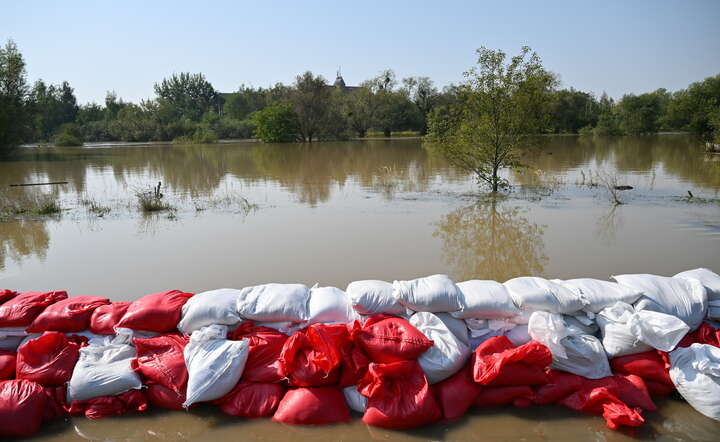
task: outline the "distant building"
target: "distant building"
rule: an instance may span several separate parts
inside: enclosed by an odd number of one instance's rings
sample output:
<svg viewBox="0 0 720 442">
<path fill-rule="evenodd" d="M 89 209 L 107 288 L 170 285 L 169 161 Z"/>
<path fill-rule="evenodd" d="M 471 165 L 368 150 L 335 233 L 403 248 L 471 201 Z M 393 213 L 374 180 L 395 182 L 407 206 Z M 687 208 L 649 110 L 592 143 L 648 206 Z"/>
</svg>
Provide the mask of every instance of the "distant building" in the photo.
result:
<svg viewBox="0 0 720 442">
<path fill-rule="evenodd" d="M 337 72 L 335 81 L 331 87 L 336 88 L 340 90 L 344 93 L 350 93 L 361 88 L 358 86 L 347 86 L 341 74 L 339 69 Z"/>
</svg>

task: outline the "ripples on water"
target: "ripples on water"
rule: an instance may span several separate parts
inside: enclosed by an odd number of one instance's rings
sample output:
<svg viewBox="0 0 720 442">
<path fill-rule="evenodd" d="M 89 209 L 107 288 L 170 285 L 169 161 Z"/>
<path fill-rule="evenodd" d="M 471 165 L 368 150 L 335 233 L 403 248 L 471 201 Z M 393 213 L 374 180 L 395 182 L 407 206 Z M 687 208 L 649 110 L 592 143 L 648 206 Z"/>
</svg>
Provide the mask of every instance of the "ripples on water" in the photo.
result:
<svg viewBox="0 0 720 442">
<path fill-rule="evenodd" d="M 67 289 L 72 295 L 94 294 L 127 301 L 147 293 L 174 288 L 196 292 L 219 287 L 239 287 L 271 281 L 344 286 L 353 279 L 408 279 L 432 273 L 447 273 L 457 280 L 474 278 L 504 280 L 521 275 L 609 278 L 610 274 L 640 272 L 671 274 L 703 265 L 720 271 L 720 156 L 703 154 L 701 145 L 688 136 L 663 135 L 637 138 L 543 137 L 541 148 L 523 157 L 527 168 L 509 175 L 515 189 L 495 201 L 480 193 L 472 178 L 423 150 L 418 140 L 366 141 L 304 145 L 270 145 L 246 142 L 199 146 L 162 145 L 47 149 L 25 148 L 16 160 L 0 163 L 0 185 L 4 192 L 31 192 L 39 189 L 8 189 L 10 183 L 68 181 L 67 185 L 41 190 L 55 192 L 64 212 L 58 216 L 0 222 L 0 286 L 22 290 Z M 224 418 L 212 410 L 192 414 L 156 412 L 95 422 L 73 418 L 74 429 L 63 422 L 50 427 L 41 438 L 140 439 L 232 439 L 240 431 L 250 439 L 315 439 L 502 440 L 523 436 L 530 440 L 625 440 L 628 434 L 605 430 L 602 420 L 551 409 L 481 411 L 455 425 L 402 433 L 367 428 L 357 421 L 340 427 L 302 429 Z M 635 436 L 646 439 L 712 440 L 720 428 L 677 400 L 670 400 Z M 143 216 L 135 208 L 134 191 L 158 183 L 177 212 Z M 621 194 L 626 204 L 614 207 L 602 189 L 579 185 L 593 171 L 619 175 L 620 182 L 636 188 Z M 89 199 L 111 209 L 100 218 L 79 201 Z M 241 197 L 253 204 L 255 210 L 244 210 Z"/>
</svg>

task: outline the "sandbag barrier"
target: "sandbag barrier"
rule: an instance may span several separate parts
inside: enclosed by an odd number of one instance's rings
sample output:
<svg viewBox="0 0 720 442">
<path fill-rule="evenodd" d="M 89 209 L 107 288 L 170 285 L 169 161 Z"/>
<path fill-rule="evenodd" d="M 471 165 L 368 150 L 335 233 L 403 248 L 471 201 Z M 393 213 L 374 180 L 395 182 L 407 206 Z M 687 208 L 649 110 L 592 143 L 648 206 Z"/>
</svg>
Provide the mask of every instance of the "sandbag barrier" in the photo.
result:
<svg viewBox="0 0 720 442">
<path fill-rule="evenodd" d="M 184 411 L 200 403 L 211 403 L 228 415 L 249 418 L 271 417 L 280 423 L 321 426 L 348 421 L 355 410 L 367 425 L 403 429 L 460 419 L 472 407 L 561 405 L 586 414 L 603 416 L 609 428 L 643 425 L 643 414 L 658 409 L 652 399 L 678 392 L 696 411 L 720 421 L 720 328 L 714 320 L 720 319 L 720 276 L 707 269 L 695 269 L 670 277 L 650 275 L 619 275 L 611 282 L 592 279 L 556 280 L 522 276 L 503 283 L 475 280 L 455 283 L 443 274 L 407 281 L 354 281 L 345 289 L 297 284 L 270 284 L 192 294 L 176 290 L 148 295 L 133 302 L 114 302 L 98 296 L 69 297 L 65 291 L 19 293 L 0 289 L 0 436 L 28 436 L 39 430 L 44 420 L 83 415 L 91 419 L 146 410 L 149 406 Z"/>
</svg>

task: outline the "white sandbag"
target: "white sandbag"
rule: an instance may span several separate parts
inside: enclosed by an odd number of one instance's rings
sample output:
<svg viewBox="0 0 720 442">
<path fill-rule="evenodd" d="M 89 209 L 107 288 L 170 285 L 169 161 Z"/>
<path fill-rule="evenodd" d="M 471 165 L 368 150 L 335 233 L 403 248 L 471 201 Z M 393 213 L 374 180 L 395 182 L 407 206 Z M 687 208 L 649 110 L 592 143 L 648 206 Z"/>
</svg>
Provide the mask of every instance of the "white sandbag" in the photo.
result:
<svg viewBox="0 0 720 442">
<path fill-rule="evenodd" d="M 436 315 L 454 335 L 457 338 L 465 345 L 469 345 L 469 332 L 467 327 L 465 321 L 456 318 L 452 316 L 448 313 L 436 313 Z"/>
<path fill-rule="evenodd" d="M 720 300 L 714 300 L 708 302 L 708 307 L 707 318 L 714 320 L 720 320 Z"/>
<path fill-rule="evenodd" d="M 393 286 L 393 295 L 401 304 L 414 311 L 421 312 L 451 312 L 459 310 L 461 307 L 460 300 L 461 294 L 459 289 L 447 275 L 441 275 L 439 274 L 407 281 L 394 281 Z"/>
<path fill-rule="evenodd" d="M 559 283 L 573 292 L 584 302 L 584 310 L 594 313 L 597 313 L 604 308 L 614 304 L 618 301 L 633 304 L 642 294 L 642 292 L 614 282 L 588 278 L 582 278 L 567 280 L 552 280 Z"/>
<path fill-rule="evenodd" d="M 8 350 L 15 351 L 28 334 L 25 330 L 28 327 L 2 327 L 0 330 L 0 350 Z"/>
<path fill-rule="evenodd" d="M 257 286 L 243 288 L 237 300 L 237 312 L 242 318 L 264 322 L 280 322 L 287 321 L 294 322 L 305 321 L 308 317 L 308 309 L 309 289 L 303 284 L 283 284 L 271 283 Z"/>
<path fill-rule="evenodd" d="M 346 292 L 350 298 L 354 309 L 360 314 L 365 315 L 380 314 L 405 315 L 407 309 L 393 296 L 393 286 L 390 282 L 375 280 L 363 280 L 351 282 L 346 288 Z"/>
<path fill-rule="evenodd" d="M 188 373 L 188 380 L 186 400 L 182 406 L 186 408 L 195 403 L 217 399 L 230 392 L 238 382 L 243 372 L 249 351 L 249 344 L 247 339 L 236 341 L 226 339 L 228 328 L 224 325 L 210 325 L 192 333 L 189 341 L 184 350 L 184 357 Z"/>
<path fill-rule="evenodd" d="M 178 324 L 177 329 L 185 334 L 189 334 L 203 327 L 214 324 L 227 325 L 232 327 L 243 321 L 237 311 L 237 301 L 242 291 L 235 289 L 224 288 L 198 293 L 191 297 L 182 307 L 182 318 Z"/>
<path fill-rule="evenodd" d="M 367 398 L 359 393 L 356 385 L 353 385 L 343 388 L 343 393 L 346 400 L 347 404 L 350 409 L 359 413 L 365 413 L 367 406 Z"/>
<path fill-rule="evenodd" d="M 669 371 L 670 377 L 679 393 L 691 406 L 704 415 L 715 420 L 720 420 L 720 348 L 705 344 L 694 343 L 689 347 L 676 349 L 669 354 L 671 367 Z"/>
<path fill-rule="evenodd" d="M 576 374 L 591 379 L 598 379 L 612 375 L 607 356 L 600 341 L 592 335 L 584 334 L 574 334 L 566 327 L 562 314 L 537 311 L 531 317 L 528 326 L 528 332 L 532 338 L 548 347 L 552 354 L 551 368 Z"/>
<path fill-rule="evenodd" d="M 608 356 L 612 358 L 619 356 L 640 353 L 654 348 L 663 351 L 672 351 L 689 330 L 689 326 L 678 318 L 663 313 L 651 311 L 637 311 L 629 304 L 619 302 L 614 305 L 604 309 L 597 315 L 597 321 L 602 333 L 602 343 Z"/>
<path fill-rule="evenodd" d="M 560 284 L 538 277 L 518 277 L 505 282 L 504 285 L 513 301 L 520 309 L 527 312 L 540 311 L 544 311 L 569 314 L 581 310 L 584 306 L 579 296 Z"/>
<path fill-rule="evenodd" d="M 524 345 L 532 340 L 531 336 L 529 334 L 528 325 L 518 325 L 513 328 L 505 333 L 505 336 L 511 341 L 513 345 L 518 346 Z"/>
<path fill-rule="evenodd" d="M 142 389 L 142 382 L 140 376 L 131 368 L 131 362 L 136 356 L 136 351 L 134 346 L 127 344 L 117 343 L 105 345 L 89 345 L 80 349 L 78 361 L 74 368 L 67 390 L 67 398 L 68 402 L 84 400 L 102 396 L 116 395 L 132 389 Z"/>
<path fill-rule="evenodd" d="M 696 329 L 702 322 L 707 312 L 707 293 L 701 282 L 695 279 L 676 278 L 645 274 L 613 275 L 614 280 L 623 285 L 643 292 L 643 296 L 635 303 L 635 310 L 646 310 L 664 313 L 680 318 L 690 326 L 691 331 Z"/>
<path fill-rule="evenodd" d="M 439 382 L 455 374 L 467 361 L 471 355 L 470 349 L 457 338 L 453 334 L 437 316 L 429 312 L 416 312 L 408 321 L 429 339 L 433 340 L 434 345 L 418 357 L 418 361 L 430 384 Z"/>
<path fill-rule="evenodd" d="M 347 293 L 335 287 L 315 287 L 310 290 L 308 306 L 308 324 L 321 323 L 348 323 L 353 321 L 359 317 L 353 308 L 349 297 Z"/>
<path fill-rule="evenodd" d="M 572 334 L 583 334 L 596 335 L 599 330 L 599 328 L 595 319 L 595 314 L 589 313 L 593 316 L 591 318 L 584 314 L 563 315 L 563 319 L 567 328 L 571 331 Z"/>
<path fill-rule="evenodd" d="M 698 280 L 705 287 L 708 301 L 720 301 L 720 275 L 706 268 L 699 268 L 697 269 L 685 271 L 674 275 L 675 278 L 694 279 Z"/>
<path fill-rule="evenodd" d="M 274 329 L 289 336 L 293 334 L 297 331 L 307 326 L 307 322 L 303 321 L 299 322 L 292 322 L 287 321 L 283 322 L 255 322 L 254 325 L 260 327 L 260 326 Z"/>
<path fill-rule="evenodd" d="M 516 316 L 520 313 L 506 289 L 503 285 L 495 281 L 485 280 L 469 280 L 457 284 L 461 294 L 460 299 L 461 309 L 451 313 L 454 317 L 461 319 L 472 318 L 492 319 L 507 318 Z"/>
</svg>

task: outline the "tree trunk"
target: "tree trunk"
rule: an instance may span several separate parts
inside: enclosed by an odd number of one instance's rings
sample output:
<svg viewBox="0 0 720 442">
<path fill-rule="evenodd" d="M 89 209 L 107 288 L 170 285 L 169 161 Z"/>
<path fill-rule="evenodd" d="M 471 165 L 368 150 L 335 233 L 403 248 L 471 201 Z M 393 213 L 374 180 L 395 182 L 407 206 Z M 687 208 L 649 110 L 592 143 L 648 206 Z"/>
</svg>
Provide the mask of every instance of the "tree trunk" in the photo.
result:
<svg viewBox="0 0 720 442">
<path fill-rule="evenodd" d="M 366 129 L 363 128 L 358 130 L 358 137 L 360 138 L 364 138 L 366 135 Z"/>
<path fill-rule="evenodd" d="M 493 193 L 497 193 L 498 189 L 498 173 L 497 175 L 498 170 L 497 167 L 493 167 L 492 186 L 492 191 Z"/>
<path fill-rule="evenodd" d="M 384 132 L 384 137 L 391 137 L 391 130 L 389 129 L 384 129 L 383 134 Z"/>
</svg>

